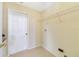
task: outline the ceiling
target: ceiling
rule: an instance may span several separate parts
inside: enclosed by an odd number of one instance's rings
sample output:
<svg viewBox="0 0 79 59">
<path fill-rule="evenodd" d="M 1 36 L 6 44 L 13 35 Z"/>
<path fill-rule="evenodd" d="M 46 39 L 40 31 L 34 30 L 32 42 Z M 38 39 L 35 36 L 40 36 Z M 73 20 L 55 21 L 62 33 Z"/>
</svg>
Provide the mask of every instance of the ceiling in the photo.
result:
<svg viewBox="0 0 79 59">
<path fill-rule="evenodd" d="M 50 8 L 50 7 L 54 7 L 57 3 L 53 2 L 19 2 L 19 4 L 29 7 L 36 10 L 41 12 L 46 10 Z"/>
</svg>

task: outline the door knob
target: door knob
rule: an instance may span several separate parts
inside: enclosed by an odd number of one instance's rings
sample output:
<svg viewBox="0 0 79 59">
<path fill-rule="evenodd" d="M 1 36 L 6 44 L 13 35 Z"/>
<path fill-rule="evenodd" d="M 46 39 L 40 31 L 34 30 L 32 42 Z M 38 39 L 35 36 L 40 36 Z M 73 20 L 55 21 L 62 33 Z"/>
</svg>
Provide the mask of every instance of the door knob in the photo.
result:
<svg viewBox="0 0 79 59">
<path fill-rule="evenodd" d="M 25 35 L 28 35 L 28 33 L 25 33 Z"/>
</svg>

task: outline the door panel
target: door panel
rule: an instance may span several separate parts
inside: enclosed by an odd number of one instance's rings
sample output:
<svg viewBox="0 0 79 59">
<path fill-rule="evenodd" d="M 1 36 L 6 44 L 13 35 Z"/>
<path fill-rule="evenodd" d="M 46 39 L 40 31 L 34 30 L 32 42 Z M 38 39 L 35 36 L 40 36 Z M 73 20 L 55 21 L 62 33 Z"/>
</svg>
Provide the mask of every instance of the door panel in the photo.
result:
<svg viewBox="0 0 79 59">
<path fill-rule="evenodd" d="M 13 54 L 20 51 L 27 49 L 28 49 L 28 35 L 25 34 L 28 33 L 28 28 L 27 30 L 28 25 L 27 27 L 28 22 L 27 24 L 28 21 L 26 20 L 28 20 L 26 15 L 20 13 L 12 10 L 9 10 L 8 15 L 8 50 L 9 54 Z"/>
</svg>

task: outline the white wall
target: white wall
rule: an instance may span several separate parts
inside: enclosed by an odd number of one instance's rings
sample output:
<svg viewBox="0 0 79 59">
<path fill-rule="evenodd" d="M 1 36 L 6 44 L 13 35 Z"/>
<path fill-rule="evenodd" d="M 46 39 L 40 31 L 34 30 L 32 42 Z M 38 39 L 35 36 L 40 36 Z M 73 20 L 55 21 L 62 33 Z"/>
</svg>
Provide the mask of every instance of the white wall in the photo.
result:
<svg viewBox="0 0 79 59">
<path fill-rule="evenodd" d="M 77 8 L 79 8 L 79 7 L 77 7 L 72 9 L 75 9 L 75 11 L 71 12 L 66 13 L 68 14 L 63 14 L 62 16 L 58 16 L 53 18 L 53 14 L 51 17 L 52 18 L 49 18 L 43 21 L 43 22 L 47 22 L 46 23 L 44 26 L 44 28 L 47 28 L 47 33 L 44 35 L 48 35 L 43 37 L 45 37 L 43 43 L 44 41 L 44 47 L 48 50 L 53 54 L 56 56 L 65 56 L 63 55 L 72 56 L 76 57 L 74 56 L 79 56 L 79 12 Z M 59 48 L 60 48 L 64 50 L 64 53 L 62 53 L 57 50 Z M 62 13 L 63 12 L 59 13 L 62 14 Z M 70 10 L 65 10 L 68 11 Z"/>
<path fill-rule="evenodd" d="M 59 29 L 57 28 L 59 28 L 57 23 L 58 19 L 58 18 L 53 19 L 55 20 L 52 19 L 43 21 L 44 24 L 42 25 L 44 25 L 43 28 L 44 26 L 43 31 L 44 38 L 43 43 L 44 43 L 43 46 L 45 48 L 51 53 L 55 55 L 56 56 L 63 56 L 62 53 L 58 52 L 59 44 L 57 43 L 59 43 L 57 39 L 57 32 Z"/>
<path fill-rule="evenodd" d="M 29 16 L 28 15 L 28 19 L 29 25 L 28 24 L 29 28 L 28 26 L 29 30 L 27 31 L 29 31 L 28 35 L 29 35 L 28 43 L 29 49 L 35 48 L 37 46 L 36 43 L 36 21 L 33 17 Z"/>
</svg>

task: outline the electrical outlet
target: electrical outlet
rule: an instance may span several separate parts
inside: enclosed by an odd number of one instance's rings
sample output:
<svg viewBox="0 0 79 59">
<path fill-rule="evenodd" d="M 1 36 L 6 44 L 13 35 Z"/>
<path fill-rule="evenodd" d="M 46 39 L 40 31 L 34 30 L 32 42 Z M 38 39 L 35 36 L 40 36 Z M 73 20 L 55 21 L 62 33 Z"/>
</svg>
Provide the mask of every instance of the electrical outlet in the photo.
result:
<svg viewBox="0 0 79 59">
<path fill-rule="evenodd" d="M 58 51 L 62 52 L 63 54 L 64 50 L 60 48 L 59 48 L 58 47 Z"/>
<path fill-rule="evenodd" d="M 67 55 L 64 55 L 64 57 L 67 57 Z"/>
</svg>

